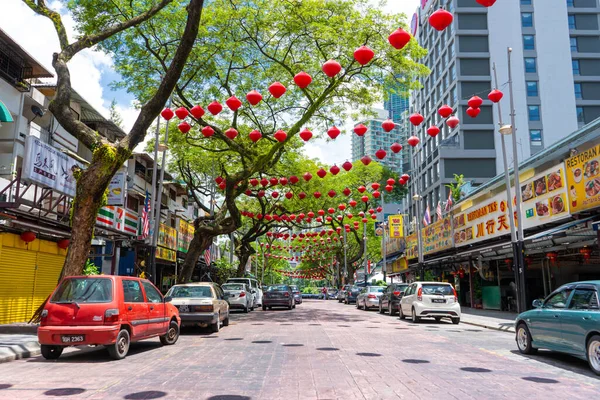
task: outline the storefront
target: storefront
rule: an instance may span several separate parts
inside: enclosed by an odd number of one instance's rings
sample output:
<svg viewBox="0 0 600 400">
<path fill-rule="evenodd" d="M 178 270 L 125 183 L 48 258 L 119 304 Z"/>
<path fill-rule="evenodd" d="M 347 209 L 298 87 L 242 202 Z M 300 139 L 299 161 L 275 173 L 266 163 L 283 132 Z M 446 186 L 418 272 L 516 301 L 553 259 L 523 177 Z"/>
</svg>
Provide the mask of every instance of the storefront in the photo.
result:
<svg viewBox="0 0 600 400">
<path fill-rule="evenodd" d="M 177 246 L 177 230 L 173 228 L 161 223 L 159 227 L 159 231 L 157 243 L 156 256 L 156 277 L 157 287 L 160 283 L 160 289 L 164 294 L 176 279 Z"/>
</svg>

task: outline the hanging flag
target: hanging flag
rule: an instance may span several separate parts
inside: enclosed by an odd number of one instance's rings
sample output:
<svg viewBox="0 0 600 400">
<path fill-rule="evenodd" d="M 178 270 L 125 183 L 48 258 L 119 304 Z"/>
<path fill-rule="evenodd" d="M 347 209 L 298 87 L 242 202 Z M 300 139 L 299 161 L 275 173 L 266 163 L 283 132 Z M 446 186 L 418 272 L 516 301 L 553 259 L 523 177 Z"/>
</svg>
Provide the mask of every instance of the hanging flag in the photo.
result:
<svg viewBox="0 0 600 400">
<path fill-rule="evenodd" d="M 211 263 L 211 251 L 210 253 L 211 247 L 207 248 L 209 249 L 206 249 L 203 256 L 206 264 L 208 267 Z"/>
<path fill-rule="evenodd" d="M 453 203 L 452 196 L 452 192 L 450 189 L 448 199 L 446 203 L 445 210 L 447 212 L 449 212 L 451 210 Z"/>
<path fill-rule="evenodd" d="M 142 213 L 141 224 L 141 233 L 139 237 L 142 240 L 147 238 L 149 233 L 149 225 L 150 203 L 150 194 L 147 189 L 146 192 L 144 206 Z"/>
<path fill-rule="evenodd" d="M 428 205 L 425 212 L 424 216 L 423 221 L 424 226 L 426 226 L 430 224 L 431 222 L 431 218 L 429 205 Z"/>
<path fill-rule="evenodd" d="M 437 215 L 437 219 L 440 220 L 442 219 L 442 212 L 441 203 L 442 202 L 438 201 L 437 210 L 436 208 Z"/>
</svg>

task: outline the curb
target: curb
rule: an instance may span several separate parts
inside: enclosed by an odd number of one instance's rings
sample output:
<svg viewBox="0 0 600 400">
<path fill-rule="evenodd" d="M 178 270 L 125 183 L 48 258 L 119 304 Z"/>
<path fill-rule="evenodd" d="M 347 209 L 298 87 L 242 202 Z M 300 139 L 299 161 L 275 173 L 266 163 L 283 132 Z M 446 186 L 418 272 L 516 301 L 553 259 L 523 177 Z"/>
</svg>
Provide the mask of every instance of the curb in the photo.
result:
<svg viewBox="0 0 600 400">
<path fill-rule="evenodd" d="M 31 341 L 17 344 L 0 344 L 0 363 L 9 362 L 15 360 L 28 358 L 37 356 L 41 354 L 40 344 L 36 341 Z"/>
<path fill-rule="evenodd" d="M 515 333 L 514 327 L 510 326 L 511 327 L 502 328 L 495 326 L 486 325 L 482 323 L 477 323 L 464 320 L 461 319 L 461 323 L 480 327 L 508 333 Z"/>
<path fill-rule="evenodd" d="M 38 324 L 33 324 L 23 323 L 21 324 L 6 324 L 4 325 L 0 324 L 0 334 L 24 334 L 37 335 Z"/>
</svg>

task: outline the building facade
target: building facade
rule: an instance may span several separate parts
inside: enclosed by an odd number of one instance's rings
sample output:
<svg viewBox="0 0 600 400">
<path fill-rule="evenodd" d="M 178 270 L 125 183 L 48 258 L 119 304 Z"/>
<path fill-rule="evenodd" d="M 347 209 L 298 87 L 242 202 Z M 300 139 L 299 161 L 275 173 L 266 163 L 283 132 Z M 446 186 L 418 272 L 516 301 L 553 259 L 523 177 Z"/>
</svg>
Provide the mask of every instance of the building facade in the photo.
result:
<svg viewBox="0 0 600 400">
<path fill-rule="evenodd" d="M 599 22 L 600 8 L 597 0 L 520 0 L 497 2 L 493 7 L 483 8 L 474 0 L 424 0 L 416 13 L 412 30 L 420 45 L 428 49 L 429 53 L 421 62 L 430 68 L 431 74 L 421 80 L 422 88 L 411 93 L 411 112 L 420 112 L 426 121 L 412 132 L 422 141 L 411 154 L 411 195 L 419 193 L 431 210 L 449 197 L 446 185 L 454 181 L 454 174 L 461 174 L 476 187 L 504 170 L 499 133 L 495 133 L 499 122 L 510 123 L 510 111 L 508 105 L 508 48 L 510 48 L 518 151 L 518 160 L 526 159 L 600 116 L 600 37 Z M 454 14 L 454 23 L 442 32 L 435 31 L 428 23 L 429 14 L 441 6 Z M 461 122 L 457 128 L 449 129 L 436 111 L 444 104 L 451 106 Z M 486 96 L 495 86 L 494 65 L 498 79 L 498 88 L 504 92 L 501 117 Z M 476 94 L 484 99 L 480 114 L 474 119 L 466 114 L 468 98 Z M 427 136 L 426 129 L 436 124 L 442 132 L 434 138 Z M 508 146 L 507 152 L 509 164 L 513 161 L 512 149 Z M 416 210 L 412 204 L 413 216 Z"/>
</svg>

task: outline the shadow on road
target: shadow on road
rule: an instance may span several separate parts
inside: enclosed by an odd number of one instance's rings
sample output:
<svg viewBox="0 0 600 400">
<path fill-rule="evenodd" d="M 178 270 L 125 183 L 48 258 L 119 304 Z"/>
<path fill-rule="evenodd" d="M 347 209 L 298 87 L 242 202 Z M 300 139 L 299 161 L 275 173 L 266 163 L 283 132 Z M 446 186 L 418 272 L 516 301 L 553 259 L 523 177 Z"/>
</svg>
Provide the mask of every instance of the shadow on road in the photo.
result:
<svg viewBox="0 0 600 400">
<path fill-rule="evenodd" d="M 566 354 L 543 350 L 538 351 L 537 355 L 525 355 L 516 350 L 511 350 L 512 353 L 527 359 L 535 360 L 548 365 L 561 368 L 584 376 L 597 378 L 597 376 L 590 370 L 587 362 L 576 357 Z"/>
</svg>

